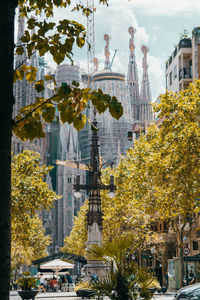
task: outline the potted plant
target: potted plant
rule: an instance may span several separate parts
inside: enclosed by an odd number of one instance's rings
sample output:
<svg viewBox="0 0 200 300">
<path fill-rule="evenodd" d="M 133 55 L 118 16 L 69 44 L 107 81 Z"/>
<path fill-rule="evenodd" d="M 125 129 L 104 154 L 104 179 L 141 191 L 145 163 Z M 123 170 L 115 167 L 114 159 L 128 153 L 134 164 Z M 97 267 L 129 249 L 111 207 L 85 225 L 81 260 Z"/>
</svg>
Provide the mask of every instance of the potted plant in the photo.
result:
<svg viewBox="0 0 200 300">
<path fill-rule="evenodd" d="M 32 299 L 34 300 L 35 296 L 37 295 L 38 291 L 34 289 L 37 285 L 36 284 L 36 278 L 30 276 L 30 273 L 23 273 L 23 277 L 22 277 L 17 280 L 17 284 L 20 286 L 21 290 L 22 291 L 18 291 L 19 296 L 24 300 Z"/>
</svg>

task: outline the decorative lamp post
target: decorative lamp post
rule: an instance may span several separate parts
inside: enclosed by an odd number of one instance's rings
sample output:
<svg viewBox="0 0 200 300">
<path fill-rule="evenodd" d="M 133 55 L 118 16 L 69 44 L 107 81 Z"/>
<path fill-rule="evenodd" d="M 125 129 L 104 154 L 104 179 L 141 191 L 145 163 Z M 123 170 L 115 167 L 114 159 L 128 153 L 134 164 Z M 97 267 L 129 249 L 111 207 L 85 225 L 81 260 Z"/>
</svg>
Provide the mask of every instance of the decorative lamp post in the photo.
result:
<svg viewBox="0 0 200 300">
<path fill-rule="evenodd" d="M 155 256 L 156 250 L 154 246 L 150 249 L 152 256 L 153 254 L 153 262 L 152 260 L 153 264 L 153 275 L 154 277 L 155 265 Z"/>
<path fill-rule="evenodd" d="M 110 177 L 110 181 L 109 185 L 104 185 L 101 180 L 100 159 L 99 150 L 98 127 L 98 123 L 96 117 L 96 109 L 94 109 L 94 118 L 92 124 L 91 150 L 90 154 L 89 173 L 89 184 L 80 184 L 80 175 L 76 175 L 76 184 L 72 185 L 75 191 L 74 193 L 75 197 L 80 198 L 81 194 L 80 190 L 89 190 L 89 208 L 87 214 L 88 239 L 87 243 L 89 248 L 89 244 L 100 243 L 102 240 L 102 218 L 101 201 L 100 190 L 109 190 L 108 196 L 112 199 L 115 195 L 116 186 L 114 184 L 114 177 L 112 174 Z"/>
<path fill-rule="evenodd" d="M 92 124 L 91 150 L 90 154 L 89 173 L 89 184 L 80 184 L 80 175 L 76 175 L 76 184 L 73 185 L 75 197 L 80 198 L 81 194 L 80 190 L 89 190 L 89 208 L 87 214 L 87 224 L 88 232 L 87 249 L 93 244 L 98 244 L 102 242 L 102 218 L 101 199 L 100 190 L 109 190 L 108 196 L 112 199 L 115 195 L 116 186 L 114 184 L 114 176 L 110 175 L 110 181 L 109 185 L 102 184 L 101 178 L 100 159 L 99 150 L 98 127 L 98 123 L 96 117 L 96 111 L 94 108 L 94 118 Z M 85 268 L 86 278 L 88 278 L 90 273 L 95 273 L 99 276 L 105 276 L 105 267 L 102 262 L 93 261 L 89 261 Z"/>
</svg>

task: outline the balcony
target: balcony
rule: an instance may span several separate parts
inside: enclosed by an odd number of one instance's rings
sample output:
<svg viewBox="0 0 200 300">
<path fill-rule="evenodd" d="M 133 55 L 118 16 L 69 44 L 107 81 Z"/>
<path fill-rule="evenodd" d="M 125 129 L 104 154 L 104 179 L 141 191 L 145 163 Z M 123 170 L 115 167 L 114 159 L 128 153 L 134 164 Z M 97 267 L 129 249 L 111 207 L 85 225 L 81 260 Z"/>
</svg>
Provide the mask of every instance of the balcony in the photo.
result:
<svg viewBox="0 0 200 300">
<path fill-rule="evenodd" d="M 192 75 L 191 68 L 187 67 L 186 67 L 182 69 L 179 69 L 179 81 L 182 79 L 192 79 Z"/>
</svg>

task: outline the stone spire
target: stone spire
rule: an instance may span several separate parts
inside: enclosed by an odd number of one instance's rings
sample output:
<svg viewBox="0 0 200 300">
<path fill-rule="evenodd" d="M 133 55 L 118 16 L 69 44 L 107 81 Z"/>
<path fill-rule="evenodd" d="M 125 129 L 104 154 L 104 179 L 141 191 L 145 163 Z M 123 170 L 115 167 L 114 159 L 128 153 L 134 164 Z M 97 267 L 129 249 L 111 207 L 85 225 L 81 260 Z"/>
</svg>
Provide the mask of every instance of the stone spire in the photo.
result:
<svg viewBox="0 0 200 300">
<path fill-rule="evenodd" d="M 152 108 L 150 102 L 151 104 L 151 97 L 150 84 L 148 76 L 148 69 L 147 58 L 147 54 L 149 50 L 147 46 L 143 45 L 141 48 L 141 50 L 143 53 L 143 61 L 142 65 L 143 69 L 143 73 L 141 85 L 140 100 L 140 107 L 139 118 L 141 122 L 149 121 L 152 120 Z"/>
<path fill-rule="evenodd" d="M 104 69 L 106 70 L 110 70 L 110 57 L 109 46 L 110 36 L 108 34 L 104 34 L 104 39 L 106 43 L 105 48 L 105 65 Z"/>
<path fill-rule="evenodd" d="M 69 141 L 67 155 L 69 160 L 74 160 L 74 159 L 76 155 L 75 151 L 74 150 L 73 135 L 73 131 L 71 127 L 69 133 L 70 134 Z"/>
<path fill-rule="evenodd" d="M 128 68 L 128 73 L 127 78 L 129 94 L 133 121 L 139 120 L 138 119 L 138 115 L 139 95 L 139 90 L 138 75 L 136 62 L 135 57 L 134 48 L 135 50 L 134 39 L 134 35 L 136 31 L 131 25 L 128 29 L 128 31 L 130 35 L 129 44 L 130 52 Z"/>
</svg>

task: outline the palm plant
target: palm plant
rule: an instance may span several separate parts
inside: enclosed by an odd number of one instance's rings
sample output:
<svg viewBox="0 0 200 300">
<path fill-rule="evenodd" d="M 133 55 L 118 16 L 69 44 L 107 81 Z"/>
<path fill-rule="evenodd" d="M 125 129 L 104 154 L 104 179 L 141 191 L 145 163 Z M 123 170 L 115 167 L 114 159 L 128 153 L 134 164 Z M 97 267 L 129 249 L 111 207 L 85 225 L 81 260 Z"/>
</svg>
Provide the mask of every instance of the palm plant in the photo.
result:
<svg viewBox="0 0 200 300">
<path fill-rule="evenodd" d="M 108 267 L 108 272 L 106 277 L 99 279 L 98 283 L 94 284 L 92 288 L 96 290 L 98 295 L 107 296 L 111 299 L 120 300 L 131 300 L 135 299 L 140 296 L 148 300 L 152 297 L 152 293 L 149 288 L 153 279 L 152 275 L 148 271 L 137 266 L 138 265 L 129 259 L 130 255 L 134 253 L 139 246 L 139 242 L 134 244 L 133 243 L 132 239 L 123 237 L 110 241 L 106 241 L 99 245 L 96 244 L 91 246 L 87 251 L 89 259 L 100 260 L 105 262 Z"/>
</svg>

